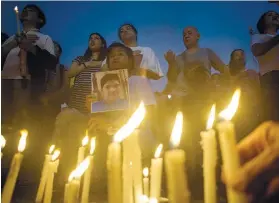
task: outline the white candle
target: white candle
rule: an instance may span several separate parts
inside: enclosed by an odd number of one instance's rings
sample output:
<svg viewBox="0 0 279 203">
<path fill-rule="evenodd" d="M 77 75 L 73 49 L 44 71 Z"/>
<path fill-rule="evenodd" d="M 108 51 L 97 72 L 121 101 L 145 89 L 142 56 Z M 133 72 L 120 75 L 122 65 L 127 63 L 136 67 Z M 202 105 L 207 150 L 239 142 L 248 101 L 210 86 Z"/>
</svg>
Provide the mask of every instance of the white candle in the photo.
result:
<svg viewBox="0 0 279 203">
<path fill-rule="evenodd" d="M 58 158 L 60 154 L 60 152 L 59 150 L 55 150 L 51 158 L 51 160 L 48 165 L 48 173 L 46 186 L 44 196 L 44 203 L 51 203 L 52 198 L 53 186 L 54 177 L 54 173 L 57 173 L 59 162 Z"/>
<path fill-rule="evenodd" d="M 20 31 L 21 33 L 20 28 L 20 24 L 19 13 L 17 5 L 14 9 L 16 16 L 17 30 L 18 35 L 20 35 Z"/>
<path fill-rule="evenodd" d="M 143 182 L 143 194 L 148 197 L 149 197 L 149 180 L 148 176 L 149 174 L 149 170 L 146 166 L 143 170 L 143 177 L 144 175 Z"/>
<path fill-rule="evenodd" d="M 128 121 L 114 136 L 114 141 L 119 143 L 123 141 L 123 165 L 122 169 L 123 179 L 123 203 L 132 203 L 134 198 L 133 197 L 133 186 L 134 184 L 136 202 L 139 202 L 140 197 L 142 194 L 142 181 L 141 156 L 138 144 L 137 132 L 133 133 L 140 124 L 144 118 L 145 114 L 144 102 L 141 102 L 139 106 Z M 115 166 L 115 174 L 119 174 L 117 166 Z M 111 184 L 115 184 L 110 182 L 109 182 Z"/>
<path fill-rule="evenodd" d="M 150 191 L 150 197 L 153 199 L 157 199 L 160 197 L 161 189 L 162 170 L 163 159 L 161 158 L 159 158 L 162 150 L 163 146 L 161 143 L 157 148 L 153 159 L 151 161 L 151 174 Z"/>
<path fill-rule="evenodd" d="M 79 148 L 78 153 L 77 166 L 84 160 L 85 152 L 85 148 L 88 143 L 89 140 L 88 131 L 86 131 L 86 135 L 83 139 L 82 142 L 82 146 Z"/>
<path fill-rule="evenodd" d="M 207 130 L 202 132 L 201 133 L 202 142 L 201 142 L 203 150 L 203 166 L 204 188 L 204 202 L 207 203 L 216 203 L 216 175 L 217 153 L 217 145 L 215 136 L 215 132 L 212 128 L 214 122 L 215 114 L 215 105 L 213 105 L 210 114 L 207 124 Z"/>
<path fill-rule="evenodd" d="M 91 175 L 93 168 L 93 158 L 92 154 L 94 153 L 96 143 L 96 139 L 95 137 L 91 139 L 91 142 L 90 155 L 88 156 L 89 160 L 89 167 L 86 171 L 84 177 L 82 192 L 82 196 L 81 203 L 88 203 L 89 201 L 90 184 L 91 180 Z"/>
<path fill-rule="evenodd" d="M 5 146 L 6 145 L 6 141 L 3 135 L 1 135 L 0 146 L 1 144 L 1 159 L 3 155 L 2 153 L 2 150 Z"/>
<path fill-rule="evenodd" d="M 224 110 L 218 115 L 225 120 L 217 124 L 217 128 L 219 133 L 219 139 L 222 157 L 223 163 L 223 167 L 226 178 L 231 179 L 236 178 L 238 168 L 240 167 L 240 162 L 239 157 L 236 146 L 236 141 L 234 127 L 233 123 L 230 121 L 234 115 L 237 109 L 240 95 L 240 91 L 238 88 L 233 95 L 232 100 L 227 109 Z M 245 194 L 234 190 L 231 188 L 227 187 L 227 193 L 228 203 L 243 203 L 247 202 L 247 198 Z"/>
<path fill-rule="evenodd" d="M 90 160 L 88 156 L 87 158 L 82 161 L 78 166 L 70 175 L 68 180 L 69 182 L 69 186 L 65 186 L 65 192 L 67 196 L 68 194 L 67 199 L 68 203 L 78 203 L 79 201 L 79 197 L 80 179 L 81 177 L 88 168 L 90 164 Z M 64 197 L 65 198 L 65 194 Z M 63 200 L 65 201 L 65 199 Z M 69 190 L 66 190 L 67 189 Z"/>
<path fill-rule="evenodd" d="M 185 171 L 185 153 L 183 150 L 179 149 L 174 149 L 167 151 L 165 154 L 165 164 L 167 177 L 167 181 L 169 201 L 173 203 L 188 203 L 190 200 L 190 194 L 188 188 L 187 181 L 187 177 Z M 176 147 L 179 145 L 182 132 L 183 120 L 183 116 L 181 112 L 178 112 L 176 118 L 171 137 L 171 142 L 174 147 Z"/>
<path fill-rule="evenodd" d="M 18 175 L 23 157 L 23 155 L 21 154 L 24 150 L 26 146 L 26 140 L 28 133 L 26 130 L 22 130 L 21 133 L 21 137 L 19 141 L 18 149 L 18 153 L 15 154 L 13 158 L 9 172 L 5 185 L 3 189 L 1 202 L 6 203 L 10 203 L 12 198 L 13 193 Z"/>
<path fill-rule="evenodd" d="M 69 188 L 69 183 L 67 183 L 65 184 L 64 197 L 64 203 L 68 203 L 68 198 L 69 194 L 68 196 Z"/>
<path fill-rule="evenodd" d="M 45 188 L 46 182 L 47 182 L 48 168 L 49 163 L 51 160 L 52 155 L 51 155 L 55 147 L 55 145 L 52 145 L 49 149 L 49 154 L 46 154 L 41 175 L 41 177 L 38 190 L 37 193 L 35 202 L 40 202 L 42 201 Z"/>
<path fill-rule="evenodd" d="M 109 145 L 108 150 L 107 160 L 108 180 L 108 202 L 111 203 L 122 203 L 122 181 L 121 162 L 122 162 L 121 157 L 121 147 L 120 143 L 116 142 L 114 142 Z"/>
</svg>

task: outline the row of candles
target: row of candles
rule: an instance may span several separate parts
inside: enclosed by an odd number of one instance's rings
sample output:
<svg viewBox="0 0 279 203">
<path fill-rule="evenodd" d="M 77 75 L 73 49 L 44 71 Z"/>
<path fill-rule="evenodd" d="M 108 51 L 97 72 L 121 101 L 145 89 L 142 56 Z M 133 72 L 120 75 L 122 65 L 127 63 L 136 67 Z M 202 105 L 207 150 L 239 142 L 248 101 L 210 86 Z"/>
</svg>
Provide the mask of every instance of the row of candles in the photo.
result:
<svg viewBox="0 0 279 203">
<path fill-rule="evenodd" d="M 138 128 L 145 116 L 145 110 L 144 105 L 142 102 L 124 126 L 118 130 L 114 136 L 114 140 L 108 147 L 107 163 L 108 175 L 108 203 L 137 203 L 150 202 L 154 203 L 160 201 L 161 181 L 162 175 L 163 159 L 159 157 L 164 145 L 159 145 L 151 162 L 151 168 L 150 189 L 149 186 L 149 171 L 147 167 L 142 170 L 141 155 L 141 151 L 138 142 Z M 183 118 L 183 114 L 178 111 L 175 121 L 173 129 L 171 134 L 170 141 L 173 148 L 165 152 L 164 161 L 167 178 L 168 198 L 171 203 L 186 203 L 190 202 L 190 191 L 188 190 L 187 177 L 185 170 L 185 164 L 186 156 L 184 150 L 178 148 L 182 134 Z M 234 179 L 237 170 L 240 166 L 239 156 L 237 152 L 234 126 L 231 120 L 237 109 L 240 95 L 240 90 L 237 88 L 228 107 L 219 114 L 222 121 L 218 122 L 216 127 L 219 133 L 219 140 L 223 163 L 223 168 L 227 178 Z M 82 145 L 78 151 L 78 161 L 77 168 L 70 174 L 68 182 L 65 186 L 64 203 L 78 203 L 76 202 L 88 203 L 90 187 L 90 178 L 93 167 L 93 154 L 95 147 L 95 138 L 91 139 L 90 154 L 85 158 L 85 149 L 89 139 L 87 134 L 82 141 Z M 204 198 L 205 203 L 217 203 L 216 184 L 217 148 L 216 133 L 213 127 L 215 116 L 215 105 L 213 105 L 207 124 L 207 129 L 201 133 L 203 153 Z M 49 150 L 49 154 L 46 155 L 39 187 L 36 198 L 36 202 L 51 203 L 53 180 L 59 164 L 59 150 L 54 150 L 55 146 L 51 146 Z M 8 177 L 3 191 L 2 198 L 2 203 L 10 203 L 15 184 L 23 157 L 22 153 L 26 143 L 27 131 L 21 131 L 21 137 L 18 150 L 13 159 Z M 227 197 L 229 203 L 243 203 L 248 202 L 245 194 L 235 191 L 231 188 L 227 187 Z M 83 184 L 81 197 L 79 199 L 81 178 L 84 174 Z"/>
</svg>

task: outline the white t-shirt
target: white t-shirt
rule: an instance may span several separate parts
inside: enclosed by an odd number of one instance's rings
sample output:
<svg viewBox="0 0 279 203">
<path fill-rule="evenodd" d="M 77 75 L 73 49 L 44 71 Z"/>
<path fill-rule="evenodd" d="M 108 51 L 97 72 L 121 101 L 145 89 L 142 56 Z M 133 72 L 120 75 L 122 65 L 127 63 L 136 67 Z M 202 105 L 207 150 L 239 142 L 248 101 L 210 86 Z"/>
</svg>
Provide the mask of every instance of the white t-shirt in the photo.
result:
<svg viewBox="0 0 279 203">
<path fill-rule="evenodd" d="M 265 75 L 264 74 L 274 70 L 278 70 L 279 72 L 279 45 L 277 45 L 274 47 L 265 54 L 261 56 L 257 56 L 256 58 L 259 65 L 259 70 L 261 75 Z M 261 43 L 263 43 L 269 40 L 276 35 L 262 34 L 256 34 L 252 36 L 251 48 L 254 44 Z"/>
<path fill-rule="evenodd" d="M 21 48 L 17 47 L 11 50 L 7 56 L 1 75 L 2 79 L 22 79 L 20 72 L 19 66 L 20 64 L 20 59 L 19 55 L 20 49 Z M 27 34 L 36 34 L 39 38 L 34 44 L 44 50 L 47 50 L 50 54 L 55 55 L 54 50 L 54 45 L 52 39 L 47 35 L 45 35 L 35 30 L 31 30 L 26 33 Z M 2 46 L 4 46 L 14 39 L 15 36 L 11 36 Z"/>
</svg>

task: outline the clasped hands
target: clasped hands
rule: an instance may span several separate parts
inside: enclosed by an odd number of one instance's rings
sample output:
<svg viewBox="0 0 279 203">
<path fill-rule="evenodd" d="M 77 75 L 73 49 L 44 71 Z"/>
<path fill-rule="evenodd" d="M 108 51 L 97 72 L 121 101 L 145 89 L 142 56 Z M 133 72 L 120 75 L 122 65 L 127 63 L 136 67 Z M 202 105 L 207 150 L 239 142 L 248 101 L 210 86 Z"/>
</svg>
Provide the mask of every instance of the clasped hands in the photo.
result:
<svg viewBox="0 0 279 203">
<path fill-rule="evenodd" d="M 35 34 L 29 34 L 21 33 L 20 35 L 16 34 L 15 39 L 17 42 L 18 46 L 22 49 L 26 51 L 31 51 L 34 46 L 33 44 L 40 38 Z"/>
</svg>

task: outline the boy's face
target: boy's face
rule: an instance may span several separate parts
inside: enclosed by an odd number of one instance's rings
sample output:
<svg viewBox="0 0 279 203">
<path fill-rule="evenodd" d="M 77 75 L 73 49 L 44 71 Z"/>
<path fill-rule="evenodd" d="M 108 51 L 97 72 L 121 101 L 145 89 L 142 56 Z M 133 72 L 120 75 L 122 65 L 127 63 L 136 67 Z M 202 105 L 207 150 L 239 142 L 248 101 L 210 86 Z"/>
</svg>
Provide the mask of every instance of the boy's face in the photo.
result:
<svg viewBox="0 0 279 203">
<path fill-rule="evenodd" d="M 114 102 L 119 99 L 120 99 L 121 90 L 121 86 L 119 81 L 117 80 L 108 80 L 103 87 L 102 92 L 102 94 L 104 102 L 110 104 Z"/>
<path fill-rule="evenodd" d="M 33 22 L 31 23 L 36 23 L 40 22 L 39 15 L 38 11 L 36 9 L 32 8 L 27 8 L 23 10 L 21 14 L 21 19 L 24 21 Z"/>
<path fill-rule="evenodd" d="M 122 41 L 133 39 L 136 39 L 136 34 L 132 27 L 129 25 L 125 25 L 121 27 L 120 32 L 120 37 Z"/>
<path fill-rule="evenodd" d="M 123 48 L 119 47 L 113 47 L 108 56 L 109 58 L 109 69 L 112 70 L 116 70 L 128 68 L 129 62 L 129 58 L 127 54 Z"/>
</svg>

